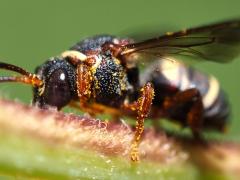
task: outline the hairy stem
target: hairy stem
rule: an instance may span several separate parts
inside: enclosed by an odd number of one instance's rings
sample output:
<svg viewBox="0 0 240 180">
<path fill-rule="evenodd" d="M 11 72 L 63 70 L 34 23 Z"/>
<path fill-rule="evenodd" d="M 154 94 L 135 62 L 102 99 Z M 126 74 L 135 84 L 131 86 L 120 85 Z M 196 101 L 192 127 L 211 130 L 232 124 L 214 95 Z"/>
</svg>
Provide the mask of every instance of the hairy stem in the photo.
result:
<svg viewBox="0 0 240 180">
<path fill-rule="evenodd" d="M 133 163 L 130 161 L 129 154 L 132 139 L 134 134 L 131 127 L 123 123 L 114 123 L 106 122 L 85 116 L 79 116 L 72 114 L 66 114 L 52 110 L 43 110 L 36 108 L 9 101 L 0 100 L 0 173 L 8 176 L 33 177 L 55 179 L 75 178 L 116 179 L 145 178 L 152 179 L 167 178 L 179 179 L 180 177 L 197 178 L 205 176 L 212 177 L 236 177 L 240 176 L 240 145 L 228 142 L 209 142 L 205 144 L 200 143 L 174 136 L 168 136 L 164 132 L 156 133 L 153 128 L 147 129 L 140 145 L 140 163 Z"/>
</svg>

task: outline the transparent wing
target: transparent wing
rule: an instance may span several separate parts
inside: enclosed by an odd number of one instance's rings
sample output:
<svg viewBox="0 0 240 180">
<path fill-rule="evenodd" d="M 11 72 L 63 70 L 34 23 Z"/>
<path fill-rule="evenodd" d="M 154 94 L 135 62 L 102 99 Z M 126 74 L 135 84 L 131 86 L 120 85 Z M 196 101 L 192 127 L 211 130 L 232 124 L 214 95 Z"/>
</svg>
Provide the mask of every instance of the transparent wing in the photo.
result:
<svg viewBox="0 0 240 180">
<path fill-rule="evenodd" d="M 162 36 L 155 38 L 150 39 L 140 42 L 129 44 L 122 47 L 121 54 L 123 56 L 127 56 L 135 54 L 138 54 L 138 56 L 145 56 L 145 58 L 139 58 L 145 61 L 153 58 L 146 58 L 146 56 L 156 56 L 160 57 L 169 56 L 189 56 L 197 60 L 201 59 L 203 60 L 214 61 L 222 63 L 228 62 L 232 60 L 239 55 L 240 51 L 240 20 L 233 20 L 230 21 L 199 27 L 185 30 L 173 33 L 168 33 Z"/>
</svg>

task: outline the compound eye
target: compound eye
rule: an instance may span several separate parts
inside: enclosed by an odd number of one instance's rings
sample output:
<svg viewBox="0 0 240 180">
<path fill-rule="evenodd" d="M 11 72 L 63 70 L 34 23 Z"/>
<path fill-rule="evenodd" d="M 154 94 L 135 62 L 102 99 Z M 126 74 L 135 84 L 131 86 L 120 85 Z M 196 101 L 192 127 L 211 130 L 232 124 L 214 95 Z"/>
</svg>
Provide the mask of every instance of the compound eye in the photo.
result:
<svg viewBox="0 0 240 180">
<path fill-rule="evenodd" d="M 64 106 L 68 104 L 72 97 L 71 93 L 71 89 L 69 80 L 68 75 L 65 71 L 61 69 L 57 69 L 52 73 L 46 81 L 44 93 L 44 99 L 45 103 L 51 106 L 54 106 L 60 109 Z"/>
</svg>

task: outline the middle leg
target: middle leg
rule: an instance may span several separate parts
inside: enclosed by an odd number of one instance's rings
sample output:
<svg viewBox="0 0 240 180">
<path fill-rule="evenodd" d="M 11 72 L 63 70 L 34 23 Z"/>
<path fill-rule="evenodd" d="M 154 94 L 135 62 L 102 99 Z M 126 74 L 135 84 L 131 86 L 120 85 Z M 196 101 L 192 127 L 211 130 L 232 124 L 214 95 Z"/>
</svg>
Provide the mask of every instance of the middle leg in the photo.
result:
<svg viewBox="0 0 240 180">
<path fill-rule="evenodd" d="M 150 110 L 152 102 L 154 95 L 154 90 L 151 83 L 147 83 L 141 90 L 141 95 L 138 99 L 138 100 L 130 104 L 124 104 L 124 107 L 122 108 L 129 110 L 138 112 L 137 113 L 137 117 L 135 134 L 132 142 L 131 149 L 131 160 L 134 161 L 139 161 L 139 153 L 138 149 L 141 137 L 144 130 L 144 120 L 147 116 Z"/>
</svg>

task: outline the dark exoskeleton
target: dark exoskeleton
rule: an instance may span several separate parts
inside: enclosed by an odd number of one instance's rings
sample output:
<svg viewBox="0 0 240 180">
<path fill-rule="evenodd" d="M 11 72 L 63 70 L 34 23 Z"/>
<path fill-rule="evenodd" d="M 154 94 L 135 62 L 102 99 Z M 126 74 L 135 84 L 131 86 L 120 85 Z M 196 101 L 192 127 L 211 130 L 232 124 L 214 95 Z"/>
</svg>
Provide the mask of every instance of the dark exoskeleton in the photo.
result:
<svg viewBox="0 0 240 180">
<path fill-rule="evenodd" d="M 78 43 L 57 57 L 53 57 L 37 68 L 35 74 L 30 73 L 23 69 L 14 65 L 4 63 L 0 63 L 0 68 L 17 72 L 21 74 L 20 76 L 1 77 L 0 82 L 19 82 L 30 84 L 34 87 L 34 94 L 33 103 L 42 108 L 55 107 L 59 110 L 68 105 L 79 108 L 93 115 L 100 113 L 108 113 L 116 117 L 124 115 L 137 117 L 137 123 L 134 137 L 131 148 L 131 159 L 135 161 L 139 160 L 138 149 L 140 139 L 144 129 L 144 119 L 148 116 L 153 119 L 165 117 L 179 122 L 184 126 L 189 126 L 195 137 L 199 137 L 201 130 L 205 128 L 219 130 L 223 130 L 226 124 L 229 113 L 229 105 L 220 87 L 218 82 L 213 76 L 209 76 L 202 73 L 177 61 L 173 56 L 176 55 L 189 55 L 198 58 L 221 62 L 226 62 L 237 56 L 239 52 L 235 49 L 240 43 L 240 20 L 236 20 L 207 26 L 190 29 L 173 33 L 168 33 L 162 36 L 136 43 L 129 39 L 123 39 L 107 35 L 95 36 L 84 40 Z M 139 65 L 141 62 L 148 66 L 140 74 Z"/>
</svg>

